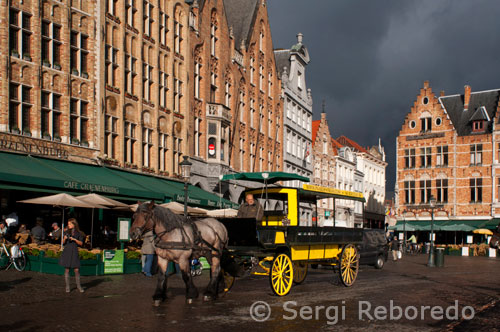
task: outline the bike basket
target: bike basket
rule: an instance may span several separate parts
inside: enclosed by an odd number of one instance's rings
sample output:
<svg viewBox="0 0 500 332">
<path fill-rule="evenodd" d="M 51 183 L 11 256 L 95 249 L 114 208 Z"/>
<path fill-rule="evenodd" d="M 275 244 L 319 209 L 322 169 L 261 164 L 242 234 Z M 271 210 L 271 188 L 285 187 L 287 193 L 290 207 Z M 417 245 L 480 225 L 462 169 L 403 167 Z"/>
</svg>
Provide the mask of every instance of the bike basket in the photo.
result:
<svg viewBox="0 0 500 332">
<path fill-rule="evenodd" d="M 14 258 L 19 258 L 21 255 L 21 251 L 19 247 L 20 246 L 15 245 L 13 246 L 12 246 L 10 250 L 11 252 L 11 256 Z"/>
</svg>

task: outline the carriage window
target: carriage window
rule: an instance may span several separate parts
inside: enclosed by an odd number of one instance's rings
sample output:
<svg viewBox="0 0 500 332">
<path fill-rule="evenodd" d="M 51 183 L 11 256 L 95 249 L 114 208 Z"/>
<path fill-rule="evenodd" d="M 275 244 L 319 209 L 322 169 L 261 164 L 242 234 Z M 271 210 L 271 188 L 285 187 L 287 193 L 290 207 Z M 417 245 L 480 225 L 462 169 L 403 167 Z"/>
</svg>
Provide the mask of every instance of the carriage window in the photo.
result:
<svg viewBox="0 0 500 332">
<path fill-rule="evenodd" d="M 264 209 L 264 215 L 288 215 L 288 195 L 286 194 L 269 193 L 267 197 L 267 203 L 266 200 L 265 194 L 259 195 L 261 194 L 254 194 L 254 197 L 258 200 L 260 204 Z"/>
</svg>

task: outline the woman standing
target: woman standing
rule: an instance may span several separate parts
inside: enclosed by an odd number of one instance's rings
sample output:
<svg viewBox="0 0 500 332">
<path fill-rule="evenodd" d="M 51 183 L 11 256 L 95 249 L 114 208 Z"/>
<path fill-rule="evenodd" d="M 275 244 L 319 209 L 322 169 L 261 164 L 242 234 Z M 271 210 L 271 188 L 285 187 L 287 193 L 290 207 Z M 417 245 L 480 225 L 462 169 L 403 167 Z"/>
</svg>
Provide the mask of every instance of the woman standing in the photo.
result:
<svg viewBox="0 0 500 332">
<path fill-rule="evenodd" d="M 65 245 L 61 256 L 59 261 L 59 265 L 65 267 L 65 276 L 66 292 L 70 292 L 70 283 L 69 274 L 70 268 L 74 269 L 76 284 L 79 291 L 83 293 L 84 291 L 80 283 L 80 275 L 79 273 L 80 263 L 78 251 L 78 247 L 83 245 L 83 235 L 79 229 L 78 221 L 74 218 L 68 219 L 68 230 L 65 234 L 63 239 Z"/>
</svg>

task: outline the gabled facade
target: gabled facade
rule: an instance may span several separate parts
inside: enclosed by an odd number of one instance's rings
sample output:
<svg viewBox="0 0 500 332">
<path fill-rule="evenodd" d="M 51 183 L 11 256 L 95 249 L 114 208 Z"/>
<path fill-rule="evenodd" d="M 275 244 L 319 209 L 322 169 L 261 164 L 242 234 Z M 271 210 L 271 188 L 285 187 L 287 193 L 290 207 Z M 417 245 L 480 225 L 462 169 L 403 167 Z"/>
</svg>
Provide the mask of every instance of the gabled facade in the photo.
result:
<svg viewBox="0 0 500 332">
<path fill-rule="evenodd" d="M 313 169 L 311 152 L 312 136 L 312 99 L 311 90 L 306 87 L 306 67 L 310 61 L 309 53 L 303 42 L 303 37 L 300 32 L 297 36 L 297 43 L 289 49 L 274 50 L 278 71 L 282 81 L 284 100 L 284 105 L 283 116 L 284 120 L 283 141 L 283 154 L 284 171 L 311 178 Z M 291 186 L 300 187 L 303 185 L 297 181 L 289 181 L 286 185 Z"/>
<path fill-rule="evenodd" d="M 432 195 L 437 199 L 438 207 L 435 212 L 436 218 L 444 220 L 475 220 L 479 223 L 497 216 L 499 175 L 497 170 L 500 148 L 496 131 L 497 114 L 500 100 L 500 89 L 472 92 L 470 87 L 466 86 L 463 94 L 445 96 L 443 91 L 438 98 L 426 81 L 404 122 L 397 139 L 396 209 L 399 217 L 408 220 L 430 219 L 430 210 L 418 208 L 427 204 Z"/>
<path fill-rule="evenodd" d="M 207 190 L 220 191 L 227 197 L 237 201 L 243 188 L 224 185 L 224 188 L 219 188 L 219 176 L 230 172 L 277 171 L 282 170 L 282 143 L 283 127 L 281 91 L 281 85 L 276 69 L 272 42 L 265 1 L 249 0 L 236 0 L 226 1 L 204 0 L 206 1 L 192 1 L 190 19 L 191 28 L 190 32 L 192 60 L 189 92 L 192 96 L 193 103 L 189 134 L 189 146 L 194 166 L 191 182 Z"/>
</svg>

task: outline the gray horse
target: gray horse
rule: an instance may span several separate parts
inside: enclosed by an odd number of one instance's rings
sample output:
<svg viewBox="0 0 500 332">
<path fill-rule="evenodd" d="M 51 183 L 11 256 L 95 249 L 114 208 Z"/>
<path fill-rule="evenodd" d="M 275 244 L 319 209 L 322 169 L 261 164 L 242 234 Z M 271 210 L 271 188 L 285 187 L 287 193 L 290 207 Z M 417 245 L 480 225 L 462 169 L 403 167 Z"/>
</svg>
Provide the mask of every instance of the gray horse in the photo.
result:
<svg viewBox="0 0 500 332">
<path fill-rule="evenodd" d="M 208 301 L 217 298 L 219 284 L 223 279 L 221 271 L 221 258 L 228 241 L 228 235 L 225 226 L 214 218 L 206 218 L 193 221 L 186 221 L 184 217 L 176 215 L 168 209 L 151 203 L 140 203 L 133 217 L 133 223 L 130 229 L 130 235 L 132 239 L 137 239 L 151 229 L 156 236 L 155 245 L 158 258 L 159 273 L 156 290 L 153 297 L 155 307 L 166 299 L 167 283 L 166 271 L 168 260 L 178 263 L 182 273 L 182 277 L 186 285 L 186 303 L 192 303 L 194 299 L 198 297 L 198 291 L 193 282 L 190 271 L 191 267 L 190 260 L 201 257 L 205 257 L 211 266 L 210 273 L 210 281 L 204 293 L 204 300 Z"/>
</svg>

